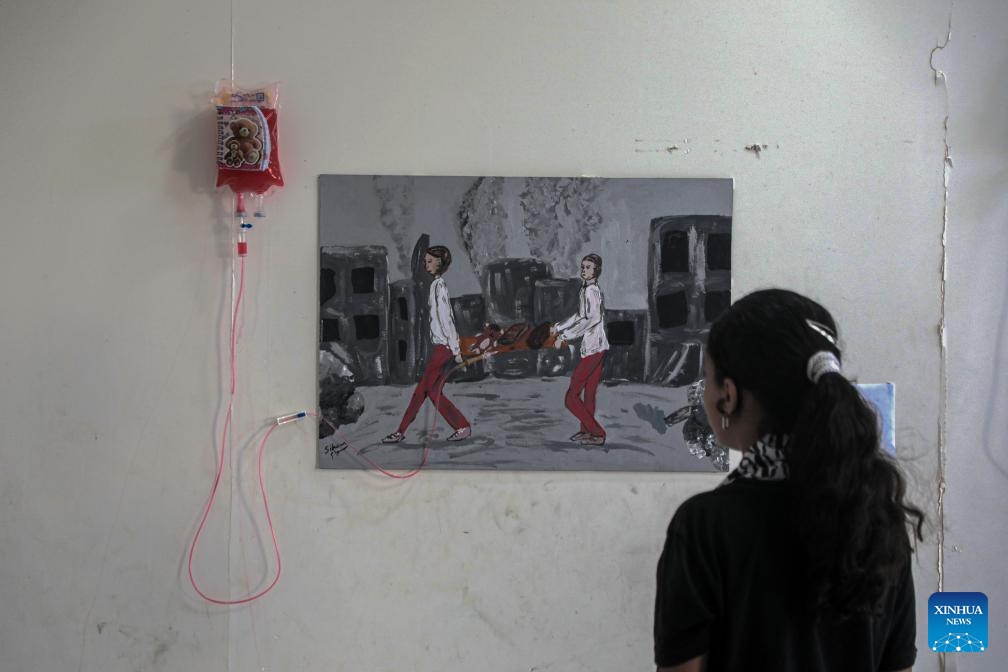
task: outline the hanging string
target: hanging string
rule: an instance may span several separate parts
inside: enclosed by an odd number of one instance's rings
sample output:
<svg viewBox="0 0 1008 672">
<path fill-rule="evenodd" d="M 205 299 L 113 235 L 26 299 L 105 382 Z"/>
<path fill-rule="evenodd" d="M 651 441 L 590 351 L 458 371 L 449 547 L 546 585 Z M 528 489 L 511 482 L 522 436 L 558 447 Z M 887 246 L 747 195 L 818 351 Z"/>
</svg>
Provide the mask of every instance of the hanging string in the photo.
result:
<svg viewBox="0 0 1008 672">
<path fill-rule="evenodd" d="M 230 79 L 232 87 L 234 87 L 235 77 L 234 43 L 235 32 L 234 9 L 234 0 L 230 0 L 229 6 L 230 38 Z"/>
</svg>

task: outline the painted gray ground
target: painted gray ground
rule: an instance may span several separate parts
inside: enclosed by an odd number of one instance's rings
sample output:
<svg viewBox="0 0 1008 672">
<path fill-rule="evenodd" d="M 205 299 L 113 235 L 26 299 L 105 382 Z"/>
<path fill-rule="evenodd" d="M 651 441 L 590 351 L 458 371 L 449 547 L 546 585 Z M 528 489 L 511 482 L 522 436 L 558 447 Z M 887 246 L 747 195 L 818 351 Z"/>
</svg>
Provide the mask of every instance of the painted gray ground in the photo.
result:
<svg viewBox="0 0 1008 672">
<path fill-rule="evenodd" d="M 435 420 L 430 401 L 426 403 L 401 444 L 381 445 L 380 438 L 393 431 L 414 389 L 410 386 L 384 386 L 357 388 L 365 398 L 365 411 L 357 422 L 340 428 L 337 434 L 320 441 L 319 466 L 323 468 L 368 467 L 352 454 L 356 449 L 384 468 L 402 470 L 418 467 L 425 447 L 430 446 L 426 467 L 468 469 L 531 469 L 647 471 L 717 471 L 709 461 L 692 456 L 682 438 L 681 426 L 666 427 L 662 416 L 687 404 L 686 388 L 663 388 L 640 384 L 603 385 L 599 387 L 597 416 L 609 434 L 606 445 L 587 447 L 570 442 L 569 437 L 578 430 L 577 422 L 562 406 L 569 377 L 513 380 L 488 379 L 473 383 L 448 384 L 444 391 L 472 423 L 473 437 L 461 442 L 444 441 L 451 432 L 439 415 Z M 428 442 L 428 429 L 433 427 L 433 438 Z"/>
</svg>

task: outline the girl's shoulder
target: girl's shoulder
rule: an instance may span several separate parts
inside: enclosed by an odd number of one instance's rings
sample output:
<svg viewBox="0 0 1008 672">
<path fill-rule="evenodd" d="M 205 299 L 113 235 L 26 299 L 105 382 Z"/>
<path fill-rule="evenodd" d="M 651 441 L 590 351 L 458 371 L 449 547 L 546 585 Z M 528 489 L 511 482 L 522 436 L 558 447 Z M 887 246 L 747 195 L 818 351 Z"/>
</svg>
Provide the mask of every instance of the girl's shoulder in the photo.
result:
<svg viewBox="0 0 1008 672">
<path fill-rule="evenodd" d="M 695 494 L 683 502 L 678 509 L 683 518 L 702 521 L 709 523 L 710 519 L 725 516 L 732 518 L 756 510 L 761 511 L 767 508 L 778 508 L 787 503 L 790 491 L 788 482 L 748 479 L 740 479 L 722 485 L 711 490 Z"/>
</svg>

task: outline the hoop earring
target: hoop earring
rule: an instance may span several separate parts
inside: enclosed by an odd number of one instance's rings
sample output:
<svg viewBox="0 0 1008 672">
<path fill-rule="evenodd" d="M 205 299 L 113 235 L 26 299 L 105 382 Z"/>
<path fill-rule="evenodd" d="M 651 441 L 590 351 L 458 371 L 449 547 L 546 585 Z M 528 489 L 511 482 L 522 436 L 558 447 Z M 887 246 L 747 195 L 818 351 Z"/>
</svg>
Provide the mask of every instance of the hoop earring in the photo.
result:
<svg viewBox="0 0 1008 672">
<path fill-rule="evenodd" d="M 721 419 L 721 424 L 722 430 L 728 430 L 730 426 L 730 420 L 727 415 L 722 414 Z"/>
</svg>

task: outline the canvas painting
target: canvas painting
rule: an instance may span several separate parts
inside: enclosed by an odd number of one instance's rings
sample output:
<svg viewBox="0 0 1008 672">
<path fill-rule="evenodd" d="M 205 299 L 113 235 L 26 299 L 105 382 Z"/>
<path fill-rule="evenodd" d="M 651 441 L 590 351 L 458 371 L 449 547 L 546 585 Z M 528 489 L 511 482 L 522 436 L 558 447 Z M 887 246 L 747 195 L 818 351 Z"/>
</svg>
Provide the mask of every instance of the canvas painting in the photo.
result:
<svg viewBox="0 0 1008 672">
<path fill-rule="evenodd" d="M 701 405 L 702 353 L 711 322 L 731 304 L 732 181 L 728 179 L 674 179 L 322 175 L 319 180 L 320 297 L 318 406 L 322 415 L 318 447 L 319 468 L 679 471 L 727 471 L 727 452 L 716 444 Z"/>
</svg>

